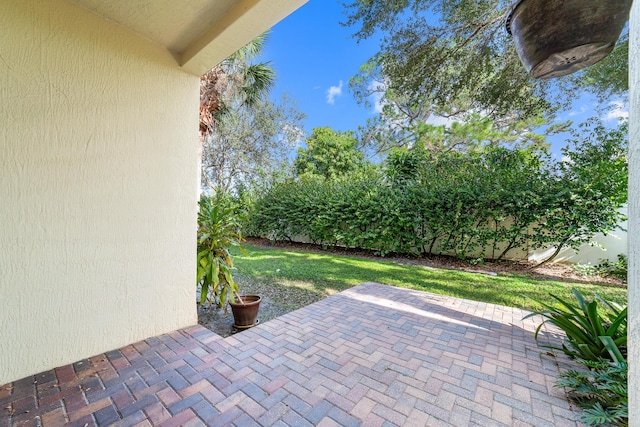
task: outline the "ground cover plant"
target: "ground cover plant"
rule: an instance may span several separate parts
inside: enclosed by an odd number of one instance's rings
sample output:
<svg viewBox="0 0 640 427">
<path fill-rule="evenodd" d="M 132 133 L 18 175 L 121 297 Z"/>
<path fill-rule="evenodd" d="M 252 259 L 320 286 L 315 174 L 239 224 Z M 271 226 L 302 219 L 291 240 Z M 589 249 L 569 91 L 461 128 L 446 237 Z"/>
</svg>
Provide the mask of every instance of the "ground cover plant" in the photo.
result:
<svg viewBox="0 0 640 427">
<path fill-rule="evenodd" d="M 586 425 L 593 426 L 607 425 L 628 426 L 628 366 L 626 362 L 596 362 L 582 361 L 590 370 L 569 370 L 561 374 L 556 384 L 557 387 L 566 388 L 570 398 L 583 408 L 582 420 Z"/>
<path fill-rule="evenodd" d="M 616 277 L 621 279 L 626 282 L 627 278 L 628 268 L 628 261 L 627 257 L 623 254 L 617 254 L 618 261 L 612 262 L 608 260 L 602 260 L 599 264 L 595 266 L 597 272 L 602 275 L 612 277 Z"/>
<path fill-rule="evenodd" d="M 561 347 L 545 346 L 563 352 L 585 367 L 583 370 L 571 369 L 561 373 L 555 387 L 564 388 L 568 391 L 568 397 L 584 409 L 581 418 L 584 423 L 590 426 L 611 425 L 624 426 L 628 425 L 628 400 L 627 329 L 627 307 L 604 299 L 596 294 L 593 299 L 587 298 L 576 289 L 572 289 L 574 299 L 566 300 L 550 295 L 561 306 L 540 302 L 546 309 L 535 312 L 528 316 L 541 315 L 545 319 L 536 330 L 536 338 L 541 327 L 546 323 L 551 323 L 563 330 L 566 336 Z"/>
<path fill-rule="evenodd" d="M 617 254 L 618 261 L 611 261 L 607 259 L 604 259 L 596 265 L 586 264 L 575 264 L 574 269 L 582 275 L 586 277 L 598 275 L 602 277 L 614 277 L 620 279 L 626 283 L 628 270 L 628 258 L 623 254 Z"/>
</svg>

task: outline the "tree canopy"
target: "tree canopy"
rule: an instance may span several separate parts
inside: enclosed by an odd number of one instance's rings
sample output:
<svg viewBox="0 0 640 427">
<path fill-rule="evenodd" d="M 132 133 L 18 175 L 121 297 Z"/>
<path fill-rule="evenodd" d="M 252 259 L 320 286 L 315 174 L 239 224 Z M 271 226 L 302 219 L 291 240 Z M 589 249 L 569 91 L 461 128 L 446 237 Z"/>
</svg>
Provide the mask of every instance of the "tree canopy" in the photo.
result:
<svg viewBox="0 0 640 427">
<path fill-rule="evenodd" d="M 499 145 L 536 150 L 548 148 L 547 137 L 567 130 L 572 122 L 562 122 L 551 124 L 542 116 L 533 117 L 526 119 L 500 120 L 474 113 L 467 114 L 463 119 L 450 121 L 446 124 L 439 125 L 431 124 L 418 117 L 409 115 L 406 111 L 400 111 L 394 108 L 384 111 L 380 116 L 370 119 L 359 131 L 360 146 L 367 152 L 372 151 L 376 154 L 385 154 L 398 147 L 421 147 L 428 150 L 433 156 L 450 151 L 475 151 L 482 150 L 489 146 Z"/>
<path fill-rule="evenodd" d="M 591 91 L 603 102 L 615 97 L 626 99 L 628 96 L 629 83 L 628 78 L 629 70 L 628 66 L 629 56 L 629 40 L 628 33 L 622 35 L 615 49 L 606 59 L 595 64 L 573 77 L 573 82 L 580 87 L 585 88 Z"/>
<path fill-rule="evenodd" d="M 307 148 L 299 148 L 294 164 L 295 171 L 298 176 L 307 175 L 318 175 L 329 179 L 337 176 L 344 175 L 362 168 L 364 161 L 364 154 L 357 149 L 358 142 L 352 132 L 340 132 L 327 127 L 313 128 L 311 136 L 306 140 Z"/>
<path fill-rule="evenodd" d="M 203 75 L 200 80 L 200 127 L 201 139 L 213 132 L 219 116 L 227 111 L 245 106 L 250 107 L 262 99 L 269 91 L 275 80 L 275 72 L 269 63 L 255 63 L 251 62 L 262 50 L 267 38 L 267 32 L 253 40 Z"/>
<path fill-rule="evenodd" d="M 275 72 L 268 62 L 253 63 L 264 46 L 266 35 L 261 35 L 201 77 L 200 129 L 202 152 L 202 167 L 201 180 L 204 186 L 224 194 L 234 189 L 248 186 L 278 171 L 287 161 L 289 153 L 303 136 L 302 123 L 304 116 L 286 96 L 279 102 L 273 102 L 267 98 L 275 79 Z"/>
<path fill-rule="evenodd" d="M 279 103 L 261 99 L 249 107 L 231 109 L 219 116 L 214 129 L 203 141 L 202 180 L 208 187 L 226 193 L 239 186 L 248 187 L 288 166 L 287 161 L 290 152 L 303 137 L 302 122 L 304 115 L 297 110 L 290 100 L 286 98 Z"/>
<path fill-rule="evenodd" d="M 354 0 L 345 5 L 347 19 L 344 25 L 355 27 L 354 37 L 359 40 L 375 36 L 381 39 L 379 51 L 352 81 L 351 86 L 357 98 L 364 101 L 374 92 L 383 92 L 382 103 L 407 105 L 414 109 L 420 105 L 426 118 L 432 113 L 448 116 L 460 116 L 471 111 L 480 112 L 493 118 L 517 117 L 528 118 L 550 113 L 569 101 L 571 97 L 551 96 L 553 88 L 569 93 L 578 86 L 589 87 L 601 95 L 623 94 L 627 88 L 626 78 L 628 43 L 624 36 L 612 55 L 586 71 L 559 81 L 536 81 L 527 74 L 520 62 L 512 42 L 504 27 L 505 20 L 513 6 L 513 0 Z"/>
</svg>

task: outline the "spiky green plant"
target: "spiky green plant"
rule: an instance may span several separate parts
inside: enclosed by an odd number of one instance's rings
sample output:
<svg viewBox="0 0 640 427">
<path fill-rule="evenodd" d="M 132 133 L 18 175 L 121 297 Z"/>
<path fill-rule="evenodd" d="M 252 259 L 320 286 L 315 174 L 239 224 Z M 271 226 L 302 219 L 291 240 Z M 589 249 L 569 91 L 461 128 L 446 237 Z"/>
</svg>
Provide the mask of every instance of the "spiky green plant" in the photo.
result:
<svg viewBox="0 0 640 427">
<path fill-rule="evenodd" d="M 558 302 L 560 306 L 538 301 L 545 309 L 540 311 L 536 311 L 525 317 L 525 319 L 536 315 L 542 315 L 545 320 L 537 327 L 535 334 L 536 340 L 543 325 L 548 322 L 554 324 L 565 332 L 566 338 L 561 347 L 545 346 L 546 347 L 562 351 L 570 357 L 593 361 L 604 359 L 615 360 L 619 358 L 626 361 L 627 345 L 627 309 L 613 302 L 606 301 L 596 294 L 592 301 L 587 301 L 577 289 L 571 289 L 578 303 L 565 301 L 553 294 L 549 295 Z M 599 310 L 598 301 L 607 309 Z"/>
</svg>

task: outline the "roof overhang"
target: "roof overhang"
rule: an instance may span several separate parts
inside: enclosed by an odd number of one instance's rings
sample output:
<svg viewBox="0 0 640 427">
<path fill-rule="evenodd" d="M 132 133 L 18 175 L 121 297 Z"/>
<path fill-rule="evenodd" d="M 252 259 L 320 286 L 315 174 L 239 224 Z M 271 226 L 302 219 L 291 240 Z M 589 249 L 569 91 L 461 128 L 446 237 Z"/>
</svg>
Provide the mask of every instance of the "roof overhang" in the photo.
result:
<svg viewBox="0 0 640 427">
<path fill-rule="evenodd" d="M 181 67 L 187 72 L 197 75 L 203 74 L 301 6 L 309 0 L 70 0 L 82 7 L 115 22 L 168 49 L 174 56 Z"/>
</svg>

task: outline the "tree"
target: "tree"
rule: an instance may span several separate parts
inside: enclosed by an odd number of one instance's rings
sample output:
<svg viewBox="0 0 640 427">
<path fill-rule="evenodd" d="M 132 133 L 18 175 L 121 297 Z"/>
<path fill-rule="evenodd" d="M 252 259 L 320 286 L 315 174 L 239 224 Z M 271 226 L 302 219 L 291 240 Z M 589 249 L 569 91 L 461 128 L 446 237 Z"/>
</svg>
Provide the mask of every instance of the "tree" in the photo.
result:
<svg viewBox="0 0 640 427">
<path fill-rule="evenodd" d="M 224 194 L 241 186 L 246 186 L 270 174 L 287 160 L 288 153 L 303 136 L 302 121 L 304 117 L 286 97 L 279 103 L 270 102 L 267 97 L 275 78 L 275 73 L 269 63 L 252 63 L 263 47 L 267 37 L 264 33 L 201 77 L 200 128 L 202 155 L 201 181 L 203 185 Z"/>
<path fill-rule="evenodd" d="M 203 141 L 202 181 L 210 188 L 226 193 L 241 186 L 246 187 L 271 175 L 287 163 L 289 153 L 303 137 L 302 122 L 304 117 L 286 97 L 279 105 L 265 99 L 257 100 L 250 106 L 246 105 L 227 110 L 224 114 L 220 115 L 213 130 Z"/>
<path fill-rule="evenodd" d="M 606 59 L 595 64 L 573 77 L 573 83 L 580 87 L 593 91 L 601 102 L 605 102 L 614 97 L 618 97 L 624 99 L 628 97 L 629 82 L 628 79 L 629 45 L 628 34 L 623 34 L 620 39 L 616 48 Z"/>
<path fill-rule="evenodd" d="M 554 259 L 561 250 L 566 247 L 577 248 L 580 244 L 589 242 L 596 233 L 609 233 L 626 217 L 619 210 L 627 201 L 628 170 L 627 147 L 628 123 L 623 120 L 616 129 L 608 129 L 601 122 L 592 119 L 581 126 L 581 130 L 575 131 L 570 145 L 562 149 L 564 160 L 557 165 L 555 173 L 556 178 L 547 194 L 546 204 L 547 210 L 534 238 L 534 247 L 555 246 L 556 250 L 543 264 Z"/>
<path fill-rule="evenodd" d="M 512 41 L 504 29 L 504 22 L 513 6 L 513 0 L 354 0 L 346 6 L 347 19 L 344 25 L 356 27 L 354 37 L 359 40 L 381 35 L 380 51 L 351 83 L 357 98 L 364 99 L 376 92 L 382 95 L 382 102 L 397 103 L 400 98 L 402 104 L 425 109 L 422 115 L 442 112 L 450 116 L 459 116 L 469 112 L 481 112 L 493 118 L 517 117 L 528 118 L 550 113 L 572 97 L 552 97 L 550 88 L 574 90 L 577 80 L 585 84 L 596 82 L 600 72 L 591 71 L 581 74 L 584 78 L 564 79 L 568 84 L 559 87 L 555 81 L 535 81 L 526 73 L 519 60 Z M 617 90 L 627 85 L 622 80 L 626 74 L 625 50 L 627 45 L 623 40 L 612 55 L 602 61 L 598 69 L 611 78 L 612 84 L 600 86 L 606 94 L 608 87 Z"/>
<path fill-rule="evenodd" d="M 531 117 L 553 109 L 547 97 L 548 84 L 535 82 L 525 72 L 503 26 L 511 6 L 511 0 L 410 0 L 406 1 L 356 0 L 347 6 L 348 19 L 345 25 L 360 26 L 354 36 L 359 40 L 367 38 L 378 32 L 384 34 L 379 52 L 365 69 L 365 74 L 354 80 L 356 96 L 362 97 L 381 89 L 371 82 L 382 82 L 395 98 L 400 94 L 414 104 L 426 105 L 431 113 L 443 112 L 450 116 L 458 116 L 473 111 L 482 111 L 494 118 L 512 116 Z"/>
<path fill-rule="evenodd" d="M 299 176 L 306 175 L 319 175 L 328 179 L 361 169 L 364 164 L 364 154 L 357 149 L 358 142 L 352 132 L 343 132 L 335 131 L 328 127 L 313 128 L 312 135 L 306 140 L 307 148 L 299 148 L 294 164 L 295 173 Z"/>
<path fill-rule="evenodd" d="M 220 116 L 231 109 L 237 109 L 243 106 L 250 107 L 262 99 L 269 91 L 275 80 L 275 73 L 269 63 L 263 63 L 251 64 L 251 60 L 258 56 L 262 49 L 267 38 L 267 32 L 258 37 L 203 75 L 200 80 L 200 129 L 201 141 L 213 132 L 217 121 Z"/>
<path fill-rule="evenodd" d="M 475 151 L 482 150 L 488 146 L 506 146 L 536 150 L 548 147 L 546 140 L 547 136 L 566 131 L 572 122 L 558 123 L 551 125 L 541 116 L 518 120 L 499 121 L 476 113 L 467 114 L 463 121 L 453 121 L 446 125 L 436 125 L 430 124 L 415 116 L 411 117 L 407 116 L 402 121 L 402 113 L 396 114 L 384 110 L 380 116 L 369 120 L 366 126 L 359 129 L 360 145 L 376 154 L 384 154 L 397 147 L 413 148 L 419 146 L 427 150 L 434 156 L 450 151 Z M 539 130 L 547 124 L 543 132 Z"/>
</svg>

